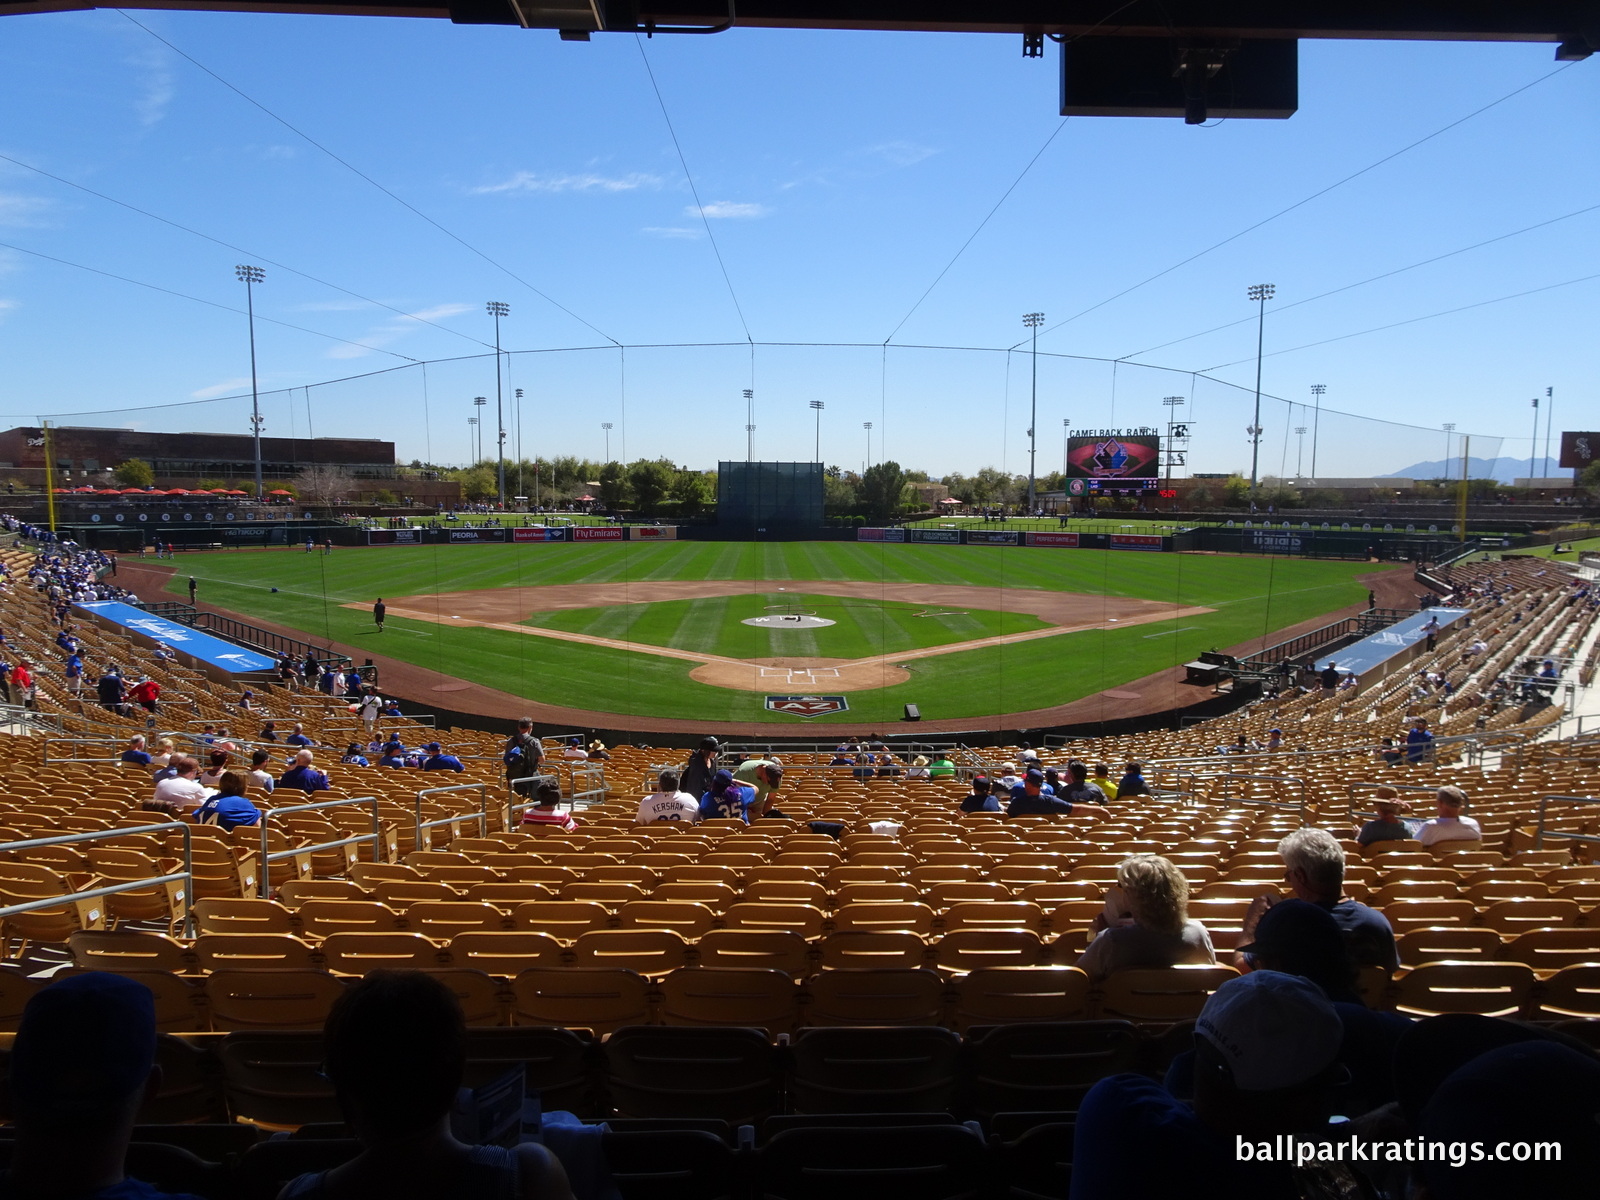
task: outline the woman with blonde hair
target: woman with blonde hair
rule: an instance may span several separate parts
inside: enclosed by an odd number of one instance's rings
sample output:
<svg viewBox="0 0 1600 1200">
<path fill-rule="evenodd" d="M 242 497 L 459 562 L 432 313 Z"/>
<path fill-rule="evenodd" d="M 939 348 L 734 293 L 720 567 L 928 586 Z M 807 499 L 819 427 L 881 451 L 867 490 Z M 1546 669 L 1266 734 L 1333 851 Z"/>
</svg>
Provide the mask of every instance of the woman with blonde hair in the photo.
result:
<svg viewBox="0 0 1600 1200">
<path fill-rule="evenodd" d="M 1107 892 L 1105 910 L 1094 919 L 1098 934 L 1076 964 L 1097 980 L 1122 969 L 1162 968 L 1180 964 L 1214 964 L 1217 960 L 1206 928 L 1187 916 L 1188 882 L 1176 865 L 1159 855 L 1143 854 L 1131 856 L 1118 865 L 1117 884 Z"/>
</svg>

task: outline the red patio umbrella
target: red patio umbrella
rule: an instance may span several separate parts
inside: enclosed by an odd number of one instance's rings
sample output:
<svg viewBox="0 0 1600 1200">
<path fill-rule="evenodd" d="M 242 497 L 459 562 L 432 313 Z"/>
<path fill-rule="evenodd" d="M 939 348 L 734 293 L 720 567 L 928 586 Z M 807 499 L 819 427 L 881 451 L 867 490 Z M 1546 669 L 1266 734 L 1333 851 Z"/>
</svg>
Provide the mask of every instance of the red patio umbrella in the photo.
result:
<svg viewBox="0 0 1600 1200">
<path fill-rule="evenodd" d="M 108 489 L 99 489 L 96 494 L 112 496 L 116 496 L 123 494 L 117 489 Z"/>
<path fill-rule="evenodd" d="M 214 489 L 210 489 L 208 494 L 219 495 L 224 495 L 229 494 L 228 490 L 224 488 L 218 488 Z"/>
<path fill-rule="evenodd" d="M 126 488 L 121 490 L 119 494 L 145 494 L 145 489 L 141 488 Z"/>
<path fill-rule="evenodd" d="M 227 490 L 220 493 L 229 496 L 244 496 L 249 494 L 242 490 Z"/>
<path fill-rule="evenodd" d="M 53 489 L 54 494 L 67 494 L 69 489 L 60 488 Z"/>
<path fill-rule="evenodd" d="M 159 493 L 157 494 L 176 495 L 187 495 L 191 493 L 184 489 L 171 489 L 163 493 Z"/>
<path fill-rule="evenodd" d="M 585 495 L 577 498 L 579 502 L 592 502 L 595 498 L 590 495 Z"/>
<path fill-rule="evenodd" d="M 292 496 L 295 494 L 285 489 L 274 489 L 267 494 L 277 496 Z"/>
<path fill-rule="evenodd" d="M 953 504 L 958 505 L 963 502 L 955 498 L 946 498 L 939 501 L 940 504 L 950 505 Z"/>
</svg>

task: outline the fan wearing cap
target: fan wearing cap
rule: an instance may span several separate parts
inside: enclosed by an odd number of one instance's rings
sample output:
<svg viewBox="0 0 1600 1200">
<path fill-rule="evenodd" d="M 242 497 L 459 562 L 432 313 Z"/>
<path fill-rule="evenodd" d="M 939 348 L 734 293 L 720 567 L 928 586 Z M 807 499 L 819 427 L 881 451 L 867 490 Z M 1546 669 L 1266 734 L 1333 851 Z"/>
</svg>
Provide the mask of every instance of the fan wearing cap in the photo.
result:
<svg viewBox="0 0 1600 1200">
<path fill-rule="evenodd" d="M 115 975 L 91 972 L 51 983 L 27 1001 L 10 1059 L 10 1094 L 15 1136 L 8 1169 L 0 1178 L 0 1196 L 72 1198 L 76 1200 L 152 1200 L 166 1194 L 125 1174 L 125 1158 L 139 1108 L 160 1087 L 161 1073 L 155 1065 L 156 1029 L 153 996 L 144 985 Z"/>
<path fill-rule="evenodd" d="M 701 796 L 710 788 L 712 778 L 716 771 L 720 745 L 716 737 L 708 736 L 703 738 L 680 773 L 680 786 L 682 790 L 696 796 Z"/>
<path fill-rule="evenodd" d="M 737 766 L 733 772 L 734 781 L 755 791 L 756 802 L 752 816 L 766 816 L 773 806 L 773 795 L 781 785 L 783 774 L 781 763 L 775 759 L 748 759 Z"/>
<path fill-rule="evenodd" d="M 1468 797 L 1460 787 L 1444 786 L 1436 791 L 1437 816 L 1421 825 L 1417 831 L 1416 838 L 1425 847 L 1448 841 L 1481 841 L 1483 831 L 1475 819 L 1464 815 Z"/>
<path fill-rule="evenodd" d="M 699 809 L 701 820 L 722 819 L 738 819 L 748 824 L 750 820 L 750 810 L 757 802 L 755 788 L 737 784 L 731 771 L 719 770 L 713 775 L 710 786 L 701 799 Z"/>
<path fill-rule="evenodd" d="M 377 765 L 383 768 L 402 769 L 406 768 L 405 751 L 404 744 L 397 740 L 386 743 L 381 756 L 377 761 Z"/>
<path fill-rule="evenodd" d="M 1332 1111 L 1333 1090 L 1344 1078 L 1337 1061 L 1343 1032 L 1336 1010 L 1319 989 L 1306 979 L 1262 970 L 1224 983 L 1207 1001 L 1196 1024 L 1194 1096 L 1188 1105 L 1143 1075 L 1119 1074 L 1099 1081 L 1084 1097 L 1074 1130 L 1071 1200 L 1153 1200 L 1196 1195 L 1289 1200 L 1304 1195 L 1291 1165 L 1257 1162 L 1239 1152 L 1285 1135 L 1314 1134 L 1325 1126 Z"/>
<path fill-rule="evenodd" d="M 1056 813 L 1067 814 L 1072 812 L 1073 805 L 1056 797 L 1055 790 L 1045 779 L 1045 772 L 1037 767 L 1029 767 L 1018 782 L 1009 788 L 1010 802 L 1007 808 L 1007 816 L 1039 815 Z"/>
<path fill-rule="evenodd" d="M 460 759 L 452 754 L 444 753 L 440 743 L 430 742 L 422 748 L 428 753 L 420 768 L 425 771 L 442 771 L 463 772 L 465 768 Z"/>
<path fill-rule="evenodd" d="M 1410 811 L 1410 806 L 1399 798 L 1399 792 L 1392 787 L 1380 786 L 1375 790 L 1372 805 L 1377 818 L 1362 825 L 1357 837 L 1358 843 L 1364 848 L 1381 841 L 1407 840 L 1411 838 L 1410 828 L 1399 820 L 1400 814 Z"/>
<path fill-rule="evenodd" d="M 562 752 L 563 759 L 579 761 L 588 761 L 589 755 L 580 736 L 572 736 L 568 741 Z"/>
<path fill-rule="evenodd" d="M 987 812 L 998 813 L 1002 811 L 998 799 L 992 794 L 991 783 L 987 776 L 980 774 L 974 776 L 971 782 L 971 794 L 962 799 L 959 806 L 963 813 Z"/>
</svg>

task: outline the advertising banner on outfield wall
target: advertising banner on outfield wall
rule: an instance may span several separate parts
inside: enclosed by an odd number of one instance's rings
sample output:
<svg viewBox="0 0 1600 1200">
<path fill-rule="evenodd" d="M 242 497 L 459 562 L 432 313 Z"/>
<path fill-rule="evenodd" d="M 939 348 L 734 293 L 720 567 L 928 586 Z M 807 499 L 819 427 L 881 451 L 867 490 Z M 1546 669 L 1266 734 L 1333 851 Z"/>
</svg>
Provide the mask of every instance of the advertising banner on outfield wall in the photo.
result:
<svg viewBox="0 0 1600 1200">
<path fill-rule="evenodd" d="M 1307 545 L 1311 540 L 1312 534 L 1302 536 L 1299 532 L 1263 530 L 1249 530 L 1244 534 L 1247 541 L 1246 548 L 1265 553 L 1296 554 L 1304 553 Z"/>
<path fill-rule="evenodd" d="M 625 539 L 627 529 L 617 526 L 591 527 L 575 526 L 570 529 L 571 540 L 577 542 L 600 541 L 621 541 Z"/>
<path fill-rule="evenodd" d="M 1110 548 L 1114 550 L 1126 550 L 1159 551 L 1163 550 L 1163 538 L 1155 535 L 1136 535 L 1114 534 L 1110 536 Z"/>
<path fill-rule="evenodd" d="M 970 528 L 964 532 L 967 544 L 982 545 L 1015 546 L 1019 544 L 1019 533 L 1015 531 L 974 530 Z"/>
<path fill-rule="evenodd" d="M 956 529 L 911 529 L 910 534 L 910 540 L 914 542 L 948 544 L 961 544 L 961 531 Z"/>
<path fill-rule="evenodd" d="M 1028 532 L 1025 536 L 1025 544 L 1031 546 L 1062 547 L 1078 548 L 1080 544 L 1080 535 L 1076 533 Z"/>
<path fill-rule="evenodd" d="M 559 527 L 529 527 L 525 528 L 513 528 L 511 532 L 512 536 L 511 540 L 516 543 L 558 542 L 566 540 L 566 529 Z"/>
<path fill-rule="evenodd" d="M 677 527 L 667 526 L 633 526 L 628 528 L 630 540 L 645 541 L 655 541 L 676 540 L 677 534 Z"/>
<path fill-rule="evenodd" d="M 863 542 L 904 542 L 906 538 L 906 530 L 902 527 L 889 528 L 871 527 L 862 527 L 857 530 L 857 540 Z"/>
<path fill-rule="evenodd" d="M 368 530 L 368 545 L 415 545 L 421 543 L 421 530 L 410 528 L 405 529 Z"/>
<path fill-rule="evenodd" d="M 447 534 L 447 540 L 451 543 L 497 543 L 504 542 L 505 530 L 500 528 L 475 528 L 473 529 L 448 529 Z"/>
</svg>

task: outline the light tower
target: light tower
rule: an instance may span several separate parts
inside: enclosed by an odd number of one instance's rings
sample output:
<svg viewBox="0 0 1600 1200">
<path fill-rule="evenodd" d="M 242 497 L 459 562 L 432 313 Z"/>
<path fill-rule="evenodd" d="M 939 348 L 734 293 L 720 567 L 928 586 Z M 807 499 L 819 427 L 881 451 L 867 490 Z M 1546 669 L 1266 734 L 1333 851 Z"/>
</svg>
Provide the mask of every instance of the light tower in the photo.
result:
<svg viewBox="0 0 1600 1200">
<path fill-rule="evenodd" d="M 1313 384 L 1310 389 L 1314 398 L 1314 417 L 1312 429 L 1313 445 L 1311 464 L 1312 469 L 1311 474 L 1313 481 L 1317 478 L 1317 460 L 1318 436 L 1320 421 L 1320 402 L 1327 389 L 1326 384 Z"/>
<path fill-rule="evenodd" d="M 863 427 L 866 432 L 866 468 L 870 468 L 871 464 L 871 431 L 873 427 L 873 423 L 869 421 L 863 423 Z"/>
<path fill-rule="evenodd" d="M 743 395 L 747 403 L 747 422 L 745 427 L 747 434 L 747 462 L 753 462 L 753 434 L 756 428 L 753 418 L 753 389 L 743 389 Z"/>
<path fill-rule="evenodd" d="M 1446 435 L 1446 453 L 1444 463 L 1444 478 L 1449 481 L 1452 471 L 1452 435 L 1457 427 L 1455 422 L 1443 423 L 1442 428 Z"/>
<path fill-rule="evenodd" d="M 1166 469 L 1167 485 L 1170 490 L 1171 467 L 1186 465 L 1187 448 L 1189 440 L 1188 423 L 1177 419 L 1177 412 L 1186 402 L 1186 396 L 1169 396 L 1163 398 L 1162 403 L 1168 412 L 1166 449 L 1162 459 Z"/>
<path fill-rule="evenodd" d="M 1249 300 L 1258 303 L 1258 348 L 1254 414 L 1250 430 L 1252 442 L 1250 493 L 1253 500 L 1257 490 L 1259 447 L 1262 430 L 1260 423 L 1260 405 L 1265 303 L 1275 295 L 1275 285 L 1269 283 L 1249 286 L 1248 291 Z"/>
<path fill-rule="evenodd" d="M 257 503 L 263 500 L 263 479 L 261 441 L 262 418 L 259 411 L 259 401 L 256 354 L 253 321 L 253 286 L 264 281 L 264 270 L 258 267 L 240 264 L 236 268 L 236 278 L 246 283 L 252 391 L 252 411 L 251 422 L 254 457 L 254 477 Z"/>
<path fill-rule="evenodd" d="M 1298 483 L 1303 477 L 1301 471 L 1303 448 L 1303 442 L 1304 434 L 1308 431 L 1306 426 L 1298 426 L 1293 428 L 1297 436 L 1297 462 L 1296 477 Z"/>
<path fill-rule="evenodd" d="M 523 461 L 523 455 L 521 443 L 521 404 L 524 393 L 523 388 L 518 388 L 513 391 L 515 404 L 514 417 L 516 436 L 515 446 L 518 457 L 517 472 L 517 495 L 524 496 Z"/>
<path fill-rule="evenodd" d="M 479 417 L 472 416 L 466 419 L 469 426 L 469 455 L 474 456 L 474 466 L 476 461 L 476 432 L 479 421 Z"/>
<path fill-rule="evenodd" d="M 815 439 L 814 460 L 820 463 L 820 416 L 825 407 L 825 402 L 820 400 L 810 400 L 809 405 L 816 415 L 816 428 Z"/>
<path fill-rule="evenodd" d="M 491 301 L 486 304 L 486 312 L 493 317 L 495 325 L 497 430 L 496 451 L 497 484 L 499 508 L 504 512 L 506 505 L 504 450 L 506 435 L 504 422 L 500 338 L 500 319 L 509 315 L 510 310 L 507 304 L 497 301 Z"/>
<path fill-rule="evenodd" d="M 605 457 L 606 463 L 610 463 L 609 442 L 610 431 L 614 428 L 613 423 L 609 422 L 603 422 L 602 427 L 605 438 Z"/>
<path fill-rule="evenodd" d="M 483 457 L 483 433 L 484 417 L 483 410 L 487 402 L 486 397 L 479 396 L 474 398 L 473 404 L 476 411 L 478 429 L 477 442 L 477 462 L 481 462 Z"/>
<path fill-rule="evenodd" d="M 1036 506 L 1036 482 L 1035 478 L 1037 411 L 1037 343 L 1038 329 L 1045 321 L 1043 312 L 1031 312 L 1024 315 L 1022 324 L 1030 330 L 1032 346 L 1031 352 L 1032 374 L 1029 438 L 1029 472 L 1027 496 L 1028 514 L 1032 515 Z"/>
</svg>

